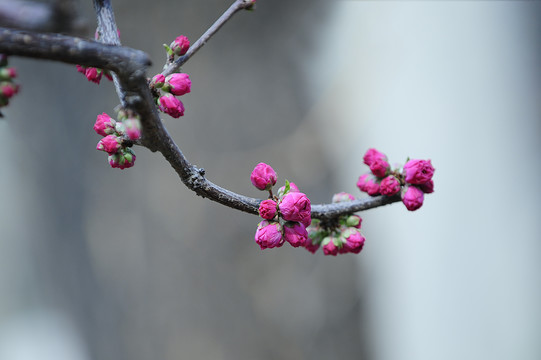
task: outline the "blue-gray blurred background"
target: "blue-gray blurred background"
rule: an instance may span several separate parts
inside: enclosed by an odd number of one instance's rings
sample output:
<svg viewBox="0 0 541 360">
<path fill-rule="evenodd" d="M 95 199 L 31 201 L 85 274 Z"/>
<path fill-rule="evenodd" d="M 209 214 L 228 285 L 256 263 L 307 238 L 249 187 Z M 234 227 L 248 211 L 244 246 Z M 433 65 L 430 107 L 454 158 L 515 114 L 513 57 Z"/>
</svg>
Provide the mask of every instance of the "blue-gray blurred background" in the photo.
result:
<svg viewBox="0 0 541 360">
<path fill-rule="evenodd" d="M 436 169 L 434 194 L 426 196 L 423 208 L 410 214 L 400 203 L 362 213 L 366 246 L 361 254 L 326 257 L 290 247 L 261 251 L 252 238 L 259 218 L 205 200 L 186 189 L 161 155 L 136 147 L 136 167 L 122 171 L 108 167 L 105 154 L 94 150 L 99 137 L 91 129 L 97 113 L 112 113 L 118 103 L 112 84 L 105 80 L 97 87 L 68 65 L 13 57 L 22 87 L 0 122 L 0 360 L 297 359 L 443 360 L 452 359 L 532 360 L 541 358 L 541 231 L 540 226 L 541 2 L 503 1 L 392 1 L 259 0 L 256 11 L 237 14 L 183 69 L 193 80 L 192 92 L 182 98 L 187 112 L 180 120 L 162 116 L 165 124 L 190 161 L 206 170 L 209 180 L 229 189 L 253 197 L 263 196 L 250 183 L 249 174 L 257 162 L 268 162 L 278 171 L 279 181 L 292 180 L 316 203 L 329 202 L 334 192 L 347 191 L 362 197 L 354 183 L 366 169 L 361 156 L 371 146 L 385 152 L 393 163 L 403 163 L 407 157 L 431 159 Z M 165 57 L 162 45 L 182 33 L 194 41 L 230 4 L 226 1 L 123 1 L 113 1 L 123 44 L 148 52 L 154 63 L 149 76 L 160 71 Z M 95 26 L 91 1 L 76 3 L 91 39 Z"/>
</svg>

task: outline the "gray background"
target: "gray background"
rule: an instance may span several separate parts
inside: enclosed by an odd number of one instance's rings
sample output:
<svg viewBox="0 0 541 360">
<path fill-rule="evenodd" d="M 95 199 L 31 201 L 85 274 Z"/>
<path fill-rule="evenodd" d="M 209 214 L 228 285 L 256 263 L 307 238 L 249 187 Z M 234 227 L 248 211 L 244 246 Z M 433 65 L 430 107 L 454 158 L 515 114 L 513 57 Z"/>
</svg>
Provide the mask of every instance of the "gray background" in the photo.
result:
<svg viewBox="0 0 541 360">
<path fill-rule="evenodd" d="M 541 355 L 540 335 L 539 224 L 541 193 L 538 186 L 540 105 L 539 2 L 458 2 L 260 1 L 256 11 L 240 13 L 183 68 L 193 79 L 192 93 L 182 97 L 187 114 L 178 120 L 163 116 L 166 125 L 190 161 L 206 169 L 210 181 L 248 196 L 262 196 L 248 181 L 253 166 L 264 160 L 278 171 L 279 181 L 292 180 L 316 203 L 328 202 L 333 193 L 345 190 L 361 197 L 354 184 L 358 175 L 367 170 L 361 159 L 366 148 L 375 147 L 402 164 L 406 157 L 431 158 L 436 168 L 436 190 L 414 214 L 397 204 L 361 214 L 367 245 L 361 254 L 329 258 L 289 247 L 263 251 L 252 241 L 258 219 L 197 197 L 185 188 L 161 155 L 136 147 L 136 167 L 126 170 L 109 169 L 105 155 L 93 149 L 99 138 L 91 129 L 97 113 L 112 113 L 117 102 L 112 85 L 105 80 L 99 87 L 86 81 L 72 66 L 14 58 L 10 62 L 19 69 L 22 91 L 5 111 L 6 119 L 0 122 L 0 265 L 0 359 L 241 359 L 538 359 Z M 123 44 L 147 51 L 155 62 L 149 76 L 158 72 L 165 57 L 162 45 L 182 33 L 194 41 L 229 4 L 222 1 L 114 1 Z M 93 35 L 92 2 L 83 2 L 79 5 Z"/>
</svg>

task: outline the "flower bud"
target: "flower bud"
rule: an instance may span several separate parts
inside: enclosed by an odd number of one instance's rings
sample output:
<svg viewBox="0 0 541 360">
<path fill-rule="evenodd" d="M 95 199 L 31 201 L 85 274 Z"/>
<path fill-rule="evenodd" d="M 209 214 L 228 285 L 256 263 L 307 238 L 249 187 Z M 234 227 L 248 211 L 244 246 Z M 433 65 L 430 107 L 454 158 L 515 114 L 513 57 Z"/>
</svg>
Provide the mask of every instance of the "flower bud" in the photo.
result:
<svg viewBox="0 0 541 360">
<path fill-rule="evenodd" d="M 407 183 L 420 185 L 426 183 L 432 179 L 435 170 L 431 164 L 430 160 L 420 160 L 412 159 L 407 162 L 404 166 L 403 170 L 403 174 Z"/>
<path fill-rule="evenodd" d="M 303 193 L 299 192 L 289 192 L 282 198 L 279 204 L 279 208 L 282 218 L 287 221 L 295 221 L 300 222 L 306 227 L 310 225 L 311 221 L 311 205 L 310 201 L 307 196 Z"/>
<path fill-rule="evenodd" d="M 183 35 L 180 35 L 170 44 L 170 48 L 174 54 L 178 55 L 179 56 L 185 55 L 188 50 L 190 46 L 190 43 L 187 37 Z"/>
<path fill-rule="evenodd" d="M 155 87 L 156 88 L 160 88 L 164 85 L 165 81 L 165 77 L 162 73 L 155 75 L 152 79 L 150 83 L 150 85 Z"/>
<path fill-rule="evenodd" d="M 322 240 L 322 244 L 321 244 L 323 249 L 324 255 L 330 255 L 335 256 L 337 255 L 339 251 L 339 247 L 337 245 L 337 239 L 333 236 L 331 235 Z"/>
<path fill-rule="evenodd" d="M 135 118 L 130 118 L 126 119 L 121 123 L 123 124 L 125 129 L 125 133 L 128 137 L 130 140 L 134 141 L 138 140 L 141 136 L 141 124 L 139 119 Z"/>
<path fill-rule="evenodd" d="M 352 195 L 348 193 L 344 192 L 340 192 L 333 195 L 332 199 L 332 203 L 336 203 L 352 201 L 356 198 Z"/>
<path fill-rule="evenodd" d="M 261 202 L 259 208 L 259 216 L 267 220 L 272 220 L 275 216 L 277 212 L 277 205 L 275 201 L 270 199 L 268 199 Z"/>
<path fill-rule="evenodd" d="M 159 98 L 159 106 L 160 110 L 166 113 L 174 118 L 178 118 L 184 115 L 185 108 L 181 101 L 171 94 L 166 94 Z"/>
<path fill-rule="evenodd" d="M 115 154 L 109 155 L 108 159 L 110 166 L 114 168 L 118 168 L 122 170 L 126 168 L 129 168 L 133 166 L 136 159 L 136 156 L 130 148 L 123 148 Z"/>
<path fill-rule="evenodd" d="M 369 151 L 368 149 L 363 158 L 364 163 L 369 166 L 377 159 L 382 159 L 386 161 L 387 161 L 387 159 L 386 155 L 373 148 L 369 149 Z"/>
<path fill-rule="evenodd" d="M 345 241 L 342 249 L 341 250 L 342 253 L 351 252 L 357 254 L 361 251 L 365 243 L 365 239 L 360 233 L 357 229 L 351 227 L 341 232 L 341 236 Z"/>
<path fill-rule="evenodd" d="M 369 166 L 372 173 L 377 177 L 381 178 L 386 176 L 390 171 L 390 166 L 388 162 L 387 163 L 386 158 L 373 158 L 371 163 Z"/>
<path fill-rule="evenodd" d="M 289 182 L 289 189 L 288 193 L 291 192 L 299 192 L 299 190 L 295 183 Z M 278 189 L 277 194 L 278 198 L 282 198 L 285 194 L 285 192 L 286 186 L 283 186 Z"/>
<path fill-rule="evenodd" d="M 277 179 L 277 175 L 271 166 L 264 163 L 258 163 L 255 167 L 251 174 L 250 178 L 253 185 L 258 189 L 262 191 L 266 190 L 270 190 L 276 183 Z"/>
<path fill-rule="evenodd" d="M 317 228 L 317 226 L 313 226 L 315 222 L 319 223 L 320 220 L 314 219 L 311 226 L 306 228 L 308 235 L 307 239 L 304 246 L 306 249 L 312 253 L 315 253 L 320 246 L 323 239 L 327 236 L 326 232 Z"/>
<path fill-rule="evenodd" d="M 375 196 L 380 194 L 380 185 L 377 178 L 374 175 L 370 174 L 364 174 L 359 177 L 358 183 L 357 181 L 357 186 L 361 191 L 366 192 L 371 196 Z"/>
<path fill-rule="evenodd" d="M 86 73 L 86 69 L 88 68 L 85 67 L 80 65 L 76 65 L 76 68 L 78 72 L 84 74 Z"/>
<path fill-rule="evenodd" d="M 116 121 L 109 116 L 108 114 L 104 113 L 100 114 L 102 115 L 98 115 L 95 123 L 93 128 L 96 132 L 97 133 L 102 136 L 106 136 L 114 133 L 115 131 L 115 127 Z"/>
<path fill-rule="evenodd" d="M 386 177 L 381 181 L 380 186 L 380 193 L 383 195 L 391 196 L 397 194 L 400 190 L 400 183 L 398 179 L 394 176 L 391 175 Z"/>
<path fill-rule="evenodd" d="M 351 215 L 347 217 L 346 222 L 345 222 L 348 227 L 360 228 L 361 227 L 362 219 L 360 216 L 356 215 Z"/>
<path fill-rule="evenodd" d="M 165 80 L 165 84 L 162 89 L 171 93 L 178 96 L 181 96 L 185 94 L 190 93 L 191 89 L 191 81 L 188 74 L 182 73 L 176 73 L 168 76 Z"/>
<path fill-rule="evenodd" d="M 12 97 L 16 94 L 17 94 L 19 90 L 19 86 L 10 82 L 2 82 L 0 86 L 0 95 L 8 99 Z"/>
<path fill-rule="evenodd" d="M 409 185 L 410 186 L 405 186 L 401 193 L 402 201 L 408 210 L 412 211 L 416 210 L 422 206 L 424 198 L 424 194 L 418 187 Z"/>
<path fill-rule="evenodd" d="M 284 239 L 290 243 L 294 247 L 304 246 L 308 238 L 308 234 L 305 226 L 298 222 L 293 222 L 289 221 L 285 223 L 283 228 L 284 232 Z"/>
<path fill-rule="evenodd" d="M 85 75 L 88 80 L 97 84 L 99 84 L 101 80 L 102 74 L 102 73 L 101 69 L 99 69 L 92 67 L 86 68 Z"/>
<path fill-rule="evenodd" d="M 264 220 L 259 223 L 256 231 L 255 238 L 255 242 L 262 248 L 260 249 L 279 247 L 283 245 L 284 241 L 282 234 L 283 234 L 283 230 L 281 225 L 277 222 Z"/>
<path fill-rule="evenodd" d="M 10 81 L 17 76 L 16 70 L 17 69 L 13 68 L 0 67 L 0 80 L 6 81 Z"/>
<path fill-rule="evenodd" d="M 110 155 L 114 154 L 119 150 L 121 149 L 121 139 L 115 135 L 107 135 L 98 142 L 96 149 L 98 150 L 107 152 Z"/>
</svg>

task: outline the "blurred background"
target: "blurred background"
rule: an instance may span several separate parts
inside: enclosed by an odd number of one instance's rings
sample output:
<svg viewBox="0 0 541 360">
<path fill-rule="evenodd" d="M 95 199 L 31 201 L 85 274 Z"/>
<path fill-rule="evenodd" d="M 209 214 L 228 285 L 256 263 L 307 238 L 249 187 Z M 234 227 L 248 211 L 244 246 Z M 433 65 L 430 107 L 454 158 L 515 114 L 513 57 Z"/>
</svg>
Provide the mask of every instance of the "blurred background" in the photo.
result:
<svg viewBox="0 0 541 360">
<path fill-rule="evenodd" d="M 435 190 L 417 212 L 409 212 L 400 203 L 361 213 L 366 244 L 362 254 L 327 257 L 287 246 L 261 251 L 252 239 L 259 219 L 202 199 L 187 189 L 161 155 L 136 147 L 136 167 L 122 171 L 109 168 L 105 154 L 94 150 L 99 137 L 92 129 L 97 113 L 111 113 L 118 102 L 111 83 L 91 84 L 70 65 L 12 57 L 9 64 L 17 68 L 22 89 L 5 110 L 0 130 L 0 360 L 295 359 L 515 359 L 541 359 L 541 248 L 539 166 L 541 123 L 541 2 L 260 0 L 256 11 L 237 14 L 183 69 L 193 80 L 192 92 L 184 96 L 185 116 L 179 119 L 162 116 L 167 128 L 191 162 L 206 169 L 207 178 L 223 187 L 252 197 L 263 197 L 250 183 L 249 174 L 258 161 L 272 164 L 281 182 L 292 180 L 316 203 L 329 203 L 332 194 L 343 190 L 362 197 L 355 185 L 358 176 L 367 170 L 361 157 L 370 146 L 386 153 L 392 163 L 403 163 L 407 157 L 430 159 L 435 167 Z M 146 51 L 154 61 L 149 76 L 159 72 L 166 57 L 162 45 L 184 33 L 193 43 L 229 5 L 229 1 L 113 1 L 123 44 Z M 75 2 L 80 24 L 86 25 L 86 37 L 92 38 L 95 26 L 91 1 Z"/>
</svg>

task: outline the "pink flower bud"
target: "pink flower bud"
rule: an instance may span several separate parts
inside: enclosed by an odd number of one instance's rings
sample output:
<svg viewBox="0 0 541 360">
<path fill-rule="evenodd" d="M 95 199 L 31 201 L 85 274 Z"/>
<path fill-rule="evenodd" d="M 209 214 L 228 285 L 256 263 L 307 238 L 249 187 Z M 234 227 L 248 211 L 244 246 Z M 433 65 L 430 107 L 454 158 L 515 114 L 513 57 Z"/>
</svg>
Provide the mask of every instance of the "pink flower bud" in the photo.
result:
<svg viewBox="0 0 541 360">
<path fill-rule="evenodd" d="M 115 135 L 107 135 L 98 142 L 96 149 L 98 150 L 107 152 L 110 155 L 114 154 L 119 150 L 121 149 L 121 139 Z"/>
<path fill-rule="evenodd" d="M 312 253 L 315 253 L 320 246 L 323 239 L 326 235 L 326 233 L 320 229 L 319 225 L 320 221 L 318 219 L 314 219 L 311 225 L 306 228 L 308 235 L 307 239 L 304 246 L 306 249 Z"/>
<path fill-rule="evenodd" d="M 102 74 L 101 70 L 93 67 L 86 68 L 85 75 L 88 80 L 97 84 L 99 84 L 101 80 Z"/>
<path fill-rule="evenodd" d="M 19 87 L 18 85 L 8 82 L 3 82 L 0 86 L 0 94 L 4 97 L 8 99 L 12 97 L 16 94 L 18 93 Z"/>
<path fill-rule="evenodd" d="M 168 114 L 174 118 L 178 118 L 184 115 L 185 108 L 181 101 L 171 94 L 166 94 L 159 98 L 160 110 Z"/>
<path fill-rule="evenodd" d="M 418 187 L 414 186 L 405 186 L 401 194 L 402 201 L 408 210 L 412 211 L 416 210 L 422 206 L 424 198 L 424 194 Z"/>
<path fill-rule="evenodd" d="M 293 222 L 287 221 L 283 227 L 284 233 L 284 239 L 290 243 L 294 247 L 304 246 L 308 238 L 308 234 L 305 226 L 298 222 Z"/>
<path fill-rule="evenodd" d="M 253 185 L 258 189 L 263 191 L 266 190 L 270 190 L 276 183 L 277 179 L 277 175 L 271 166 L 264 163 L 258 163 L 255 167 L 251 174 L 250 178 Z"/>
<path fill-rule="evenodd" d="M 256 231 L 255 238 L 255 242 L 262 248 L 260 249 L 279 247 L 283 245 L 284 241 L 282 234 L 283 234 L 283 230 L 281 225 L 277 222 L 271 222 L 264 220 L 259 223 Z"/>
<path fill-rule="evenodd" d="M 336 203 L 352 201 L 356 198 L 352 195 L 348 193 L 344 192 L 339 192 L 341 193 L 334 194 L 332 198 L 332 203 Z"/>
<path fill-rule="evenodd" d="M 337 255 L 339 251 L 339 247 L 336 245 L 335 240 L 336 240 L 333 236 L 329 236 L 324 239 L 322 243 L 322 247 L 323 249 L 324 255 L 330 255 L 335 256 Z"/>
<path fill-rule="evenodd" d="M 433 193 L 434 191 L 434 183 L 432 179 L 426 183 L 419 185 L 419 187 L 423 192 L 424 193 Z"/>
<path fill-rule="evenodd" d="M 267 220 L 270 220 L 274 218 L 277 212 L 277 205 L 275 201 L 270 199 L 268 199 L 261 202 L 259 208 L 259 216 Z"/>
<path fill-rule="evenodd" d="M 289 182 L 290 188 L 288 192 L 299 192 L 299 190 L 295 183 Z M 285 194 L 285 186 L 283 186 L 278 189 L 277 194 L 278 198 L 282 198 Z"/>
<path fill-rule="evenodd" d="M 307 196 L 303 193 L 299 192 L 289 192 L 282 198 L 279 204 L 279 209 L 283 219 L 287 221 L 295 221 L 300 222 L 306 227 L 310 225 L 311 221 L 311 205 L 310 201 Z"/>
<path fill-rule="evenodd" d="M 168 91 L 174 95 L 181 96 L 185 94 L 190 93 L 191 89 L 191 81 L 188 74 L 182 73 L 177 73 L 169 75 L 165 80 L 167 85 L 163 89 L 164 91 Z"/>
<path fill-rule="evenodd" d="M 116 153 L 111 155 L 110 154 L 108 158 L 110 166 L 114 168 L 118 168 L 122 170 L 134 166 L 135 161 L 136 157 L 132 150 L 129 148 L 123 148 Z"/>
<path fill-rule="evenodd" d="M 431 180 L 435 170 L 431 164 L 430 160 L 421 160 L 411 159 L 404 165 L 403 172 L 406 182 L 412 184 L 422 184 L 426 183 Z"/>
<path fill-rule="evenodd" d="M 129 139 L 133 141 L 138 140 L 141 136 L 141 124 L 138 118 L 129 118 L 125 119 L 122 123 L 124 124 L 125 132 Z"/>
<path fill-rule="evenodd" d="M 343 231 L 341 235 L 346 241 L 344 244 L 342 249 L 340 249 L 340 252 L 343 253 L 351 252 L 357 254 L 361 251 L 365 243 L 365 239 L 360 233 L 357 229 L 350 227 Z"/>
<path fill-rule="evenodd" d="M 115 131 L 115 127 L 116 121 L 109 116 L 108 114 L 104 113 L 100 114 L 102 115 L 98 115 L 95 123 L 93 128 L 96 132 L 97 133 L 102 136 L 106 136 L 114 133 Z"/>
<path fill-rule="evenodd" d="M 380 194 L 380 185 L 377 178 L 374 175 L 370 174 L 364 174 L 359 177 L 358 183 L 357 181 L 357 186 L 361 191 L 366 192 L 371 196 L 375 196 Z"/>
<path fill-rule="evenodd" d="M 0 67 L 0 80 L 9 81 L 10 81 L 17 76 L 15 68 L 12 68 Z"/>
<path fill-rule="evenodd" d="M 80 65 L 76 65 L 77 71 L 83 74 L 87 73 L 86 72 L 87 67 L 86 69 L 86 67 Z"/>
<path fill-rule="evenodd" d="M 165 77 L 162 73 L 155 75 L 152 79 L 150 84 L 156 88 L 160 88 L 164 85 L 165 81 Z"/>
<path fill-rule="evenodd" d="M 314 253 L 318 250 L 320 246 L 320 242 L 318 242 L 309 237 L 308 237 L 305 243 L 304 247 L 309 251 L 312 253 Z"/>
<path fill-rule="evenodd" d="M 390 166 L 386 159 L 382 158 L 373 158 L 371 164 L 369 165 L 370 167 L 371 172 L 377 177 L 381 178 L 386 176 L 390 170 Z"/>
<path fill-rule="evenodd" d="M 179 56 L 185 55 L 188 50 L 190 46 L 190 42 L 186 36 L 180 35 L 171 43 L 170 47 L 174 54 L 178 55 Z"/>
<path fill-rule="evenodd" d="M 400 190 L 400 183 L 398 179 L 394 176 L 391 175 L 386 177 L 381 181 L 380 186 L 380 193 L 384 195 L 391 196 L 397 194 Z"/>
<path fill-rule="evenodd" d="M 371 166 L 374 160 L 378 159 L 382 159 L 386 161 L 387 161 L 387 157 L 382 153 L 373 148 L 369 149 L 369 151 L 368 149 L 363 158 L 365 164 L 369 166 Z"/>
</svg>

